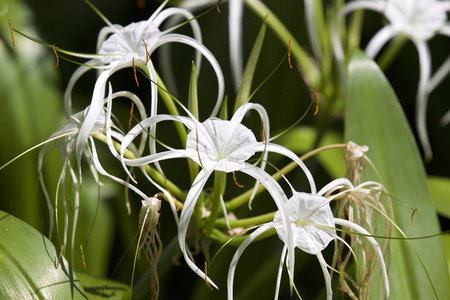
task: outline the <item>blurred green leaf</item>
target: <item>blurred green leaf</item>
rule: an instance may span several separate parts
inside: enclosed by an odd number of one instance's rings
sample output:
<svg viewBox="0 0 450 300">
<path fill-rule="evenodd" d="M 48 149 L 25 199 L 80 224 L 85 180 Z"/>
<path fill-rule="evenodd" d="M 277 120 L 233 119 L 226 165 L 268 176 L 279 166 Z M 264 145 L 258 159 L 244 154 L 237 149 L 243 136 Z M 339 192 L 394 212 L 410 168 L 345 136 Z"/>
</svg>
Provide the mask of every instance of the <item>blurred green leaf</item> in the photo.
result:
<svg viewBox="0 0 450 300">
<path fill-rule="evenodd" d="M 58 123 L 63 120 L 62 105 L 62 96 L 58 89 L 57 82 L 58 69 L 55 70 L 56 58 L 50 50 L 20 36 L 15 36 L 15 46 L 13 46 L 8 19 L 10 19 L 12 26 L 20 29 L 34 36 L 38 36 L 32 22 L 33 18 L 31 10 L 20 0 L 3 2 L 6 9 L 6 14 L 0 17 L 0 126 L 0 138 L 3 145 L 0 149 L 0 164 L 5 163 L 17 155 L 46 139 L 58 127 Z M 33 226 L 37 228 L 41 225 L 41 218 L 38 214 L 37 204 L 37 151 L 28 154 L 0 172 L 0 209 L 12 213 Z M 59 172 L 45 172 L 46 178 L 50 181 L 57 182 Z M 52 166 L 54 161 L 47 161 L 46 166 Z M 20 199 L 20 201 L 10 201 L 10 199 Z"/>
<path fill-rule="evenodd" d="M 393 91 L 383 74 L 376 64 L 365 56 L 361 51 L 354 53 L 349 64 L 347 94 L 345 139 L 353 141 L 360 145 L 368 145 L 370 150 L 367 154 L 374 164 L 379 172 L 382 182 L 393 197 L 393 206 L 396 222 L 408 237 L 419 237 L 440 233 L 436 212 L 432 203 L 426 180 L 425 172 L 412 134 L 405 116 Z M 424 270 L 417 257 L 407 243 L 402 241 L 391 241 L 390 264 L 389 276 L 391 291 L 391 299 L 432 299 L 436 298 L 431 285 Z M 424 263 L 440 299 L 450 299 L 449 282 L 446 260 L 441 237 L 431 238 L 411 241 Z M 366 179 L 379 180 L 372 170 L 366 170 Z M 414 215 L 414 227 L 411 229 L 411 217 L 412 209 L 417 207 L 421 209 Z M 375 293 L 379 292 L 376 287 L 370 290 Z"/>
<path fill-rule="evenodd" d="M 62 257 L 60 263 L 57 263 L 59 254 L 50 241 L 35 229 L 26 223 L 7 213 L 0 210 L 0 299 L 86 299 L 85 293 L 81 285 L 76 276 L 72 271 L 64 257 Z"/>
<path fill-rule="evenodd" d="M 245 69 L 239 90 L 236 99 L 235 103 L 234 110 L 235 111 L 241 106 L 247 103 L 250 99 L 249 99 L 253 78 L 258 61 L 265 35 L 267 24 L 264 20 L 263 26 L 262 25 L 254 44 L 247 63 Z"/>
<path fill-rule="evenodd" d="M 434 176 L 428 176 L 428 185 L 431 192 L 432 199 L 438 213 L 450 219 L 450 178 Z"/>
</svg>

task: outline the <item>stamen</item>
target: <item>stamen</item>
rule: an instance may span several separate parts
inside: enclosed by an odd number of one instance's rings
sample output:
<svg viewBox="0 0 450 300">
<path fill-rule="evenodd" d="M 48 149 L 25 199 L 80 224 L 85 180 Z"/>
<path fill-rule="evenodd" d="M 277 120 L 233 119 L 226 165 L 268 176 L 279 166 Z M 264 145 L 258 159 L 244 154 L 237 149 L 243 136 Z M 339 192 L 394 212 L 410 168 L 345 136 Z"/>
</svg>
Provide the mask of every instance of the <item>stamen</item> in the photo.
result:
<svg viewBox="0 0 450 300">
<path fill-rule="evenodd" d="M 55 45 L 54 43 L 53 46 L 53 50 L 55 54 L 56 58 L 56 66 L 54 67 L 55 69 L 58 68 L 59 64 L 59 57 L 56 50 Z"/>
<path fill-rule="evenodd" d="M 244 185 L 240 185 L 237 181 L 236 176 L 234 171 L 231 173 L 233 174 L 233 178 L 234 182 L 238 187 L 243 188 L 244 188 Z"/>
<path fill-rule="evenodd" d="M 262 120 L 261 124 L 261 128 L 260 137 L 262 142 L 264 143 L 265 139 L 264 141 L 264 124 Z"/>
<path fill-rule="evenodd" d="M 319 100 L 317 95 L 313 88 L 309 89 L 312 91 L 315 99 L 316 105 L 315 111 L 314 114 L 315 115 L 318 113 L 319 109 Z"/>
<path fill-rule="evenodd" d="M 204 167 L 202 163 L 199 151 L 199 146 L 198 148 L 199 143 L 198 130 L 199 129 L 195 128 L 196 136 L 196 149 L 198 156 L 199 162 L 202 168 L 204 169 Z"/>
<path fill-rule="evenodd" d="M 204 271 L 205 275 L 205 282 L 208 287 L 212 290 L 213 290 L 213 289 L 209 283 L 208 284 L 207 275 L 207 263 L 205 260 L 205 273 Z"/>
<path fill-rule="evenodd" d="M 136 67 L 134 63 L 134 56 L 132 60 L 132 65 L 134 73 L 135 80 L 138 87 L 139 87 L 139 85 L 136 72 Z"/>
<path fill-rule="evenodd" d="M 218 0 L 216 4 L 216 5 L 217 10 L 220 14 L 221 12 L 219 8 L 219 4 L 221 1 L 222 0 Z"/>
<path fill-rule="evenodd" d="M 143 43 L 144 43 L 146 55 L 146 64 L 148 63 L 149 59 L 149 55 L 146 43 L 144 39 L 142 38 Z"/>
<path fill-rule="evenodd" d="M 289 40 L 288 47 L 288 60 L 290 68 L 292 69 L 291 58 L 291 43 L 292 37 L 291 35 Z"/>
<path fill-rule="evenodd" d="M 86 265 L 84 255 L 84 253 L 83 248 L 81 243 L 80 246 L 81 252 L 83 265 L 84 271 L 84 275 L 86 275 Z"/>
<path fill-rule="evenodd" d="M 13 33 L 13 29 L 12 27 L 10 18 L 8 19 L 9 21 L 9 26 L 12 39 L 13 43 L 14 48 L 16 46 L 15 41 L 14 35 Z"/>
<path fill-rule="evenodd" d="M 415 208 L 412 213 L 411 218 L 411 229 L 413 226 L 413 218 L 416 211 L 420 209 L 421 208 Z"/>
<path fill-rule="evenodd" d="M 131 129 L 131 126 L 132 120 L 134 109 L 134 102 L 131 102 L 131 106 L 130 111 L 128 123 L 128 133 Z"/>
<path fill-rule="evenodd" d="M 146 1 L 144 0 L 137 0 L 137 7 L 141 10 L 145 9 L 146 3 Z"/>
</svg>

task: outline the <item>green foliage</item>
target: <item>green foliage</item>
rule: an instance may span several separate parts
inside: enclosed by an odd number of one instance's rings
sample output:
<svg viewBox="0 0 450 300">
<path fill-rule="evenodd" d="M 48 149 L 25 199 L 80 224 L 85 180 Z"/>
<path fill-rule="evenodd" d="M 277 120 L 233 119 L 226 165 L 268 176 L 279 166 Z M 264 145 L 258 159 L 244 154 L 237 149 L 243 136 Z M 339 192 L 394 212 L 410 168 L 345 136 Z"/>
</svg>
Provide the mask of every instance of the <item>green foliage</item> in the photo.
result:
<svg viewBox="0 0 450 300">
<path fill-rule="evenodd" d="M 439 233 L 440 229 L 437 220 L 436 214 L 427 185 L 425 171 L 409 126 L 397 99 L 392 89 L 378 66 L 361 52 L 357 50 L 352 57 L 348 69 L 348 77 L 345 128 L 345 139 L 361 145 L 368 145 L 370 149 L 367 154 L 377 169 L 381 177 L 381 181 L 385 186 L 392 197 L 395 221 L 409 237 L 418 237 Z M 391 244 L 389 277 L 392 291 L 392 299 L 432 299 L 436 297 L 432 287 L 423 268 L 415 254 L 406 242 L 392 240 Z M 412 241 L 429 274 L 439 299 L 448 299 L 450 295 L 447 267 L 441 237 L 434 238 Z M 368 170 L 365 180 L 380 180 L 373 171 Z M 414 219 L 414 225 L 411 229 L 411 216 L 413 208 L 421 208 L 416 213 Z"/>
</svg>

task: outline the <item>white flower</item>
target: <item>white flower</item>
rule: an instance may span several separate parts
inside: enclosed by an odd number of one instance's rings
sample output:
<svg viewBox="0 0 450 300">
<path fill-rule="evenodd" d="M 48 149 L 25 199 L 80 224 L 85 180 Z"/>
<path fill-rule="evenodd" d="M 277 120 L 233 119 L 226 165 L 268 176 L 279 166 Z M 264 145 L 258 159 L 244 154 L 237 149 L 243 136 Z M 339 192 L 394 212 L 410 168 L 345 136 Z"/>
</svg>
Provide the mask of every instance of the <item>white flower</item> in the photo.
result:
<svg viewBox="0 0 450 300">
<path fill-rule="evenodd" d="M 405 35 L 413 42 L 417 49 L 419 55 L 420 69 L 420 77 L 418 87 L 416 103 L 416 123 L 419 139 L 424 149 L 426 159 L 431 159 L 432 153 L 426 128 L 426 110 L 429 95 L 440 82 L 447 76 L 450 71 L 450 56 L 447 60 L 435 74 L 432 78 L 431 75 L 431 57 L 427 42 L 431 38 L 438 34 L 450 36 L 450 26 L 447 22 L 447 13 L 450 9 L 450 1 L 428 0 L 375 0 L 373 1 L 364 0 L 360 1 L 354 1 L 347 3 L 339 13 L 335 21 L 333 29 L 333 47 L 337 60 L 341 66 L 344 61 L 344 55 L 339 38 L 338 29 L 338 24 L 341 18 L 354 11 L 360 9 L 369 9 L 383 14 L 389 22 L 389 23 L 376 33 L 367 46 L 365 52 L 369 57 L 374 58 L 385 44 L 394 37 L 401 34 Z M 443 121 L 448 123 L 445 115 Z"/>
<path fill-rule="evenodd" d="M 227 282 L 228 282 L 228 299 L 233 299 L 233 287 L 234 275 L 238 261 L 246 248 L 253 241 L 260 235 L 271 228 L 275 228 L 278 236 L 285 244 L 282 253 L 278 273 L 274 299 L 278 298 L 282 269 L 286 256 L 287 245 L 293 243 L 296 247 L 305 252 L 316 256 L 321 266 L 324 276 L 327 293 L 327 299 L 332 299 L 332 291 L 330 274 L 327 269 L 327 264 L 322 255 L 321 251 L 325 249 L 332 240 L 337 239 L 341 241 L 351 249 L 349 245 L 337 235 L 334 229 L 335 224 L 348 227 L 361 234 L 366 235 L 370 235 L 367 231 L 359 225 L 343 219 L 333 217 L 329 203 L 335 196 L 328 198 L 323 197 L 326 192 L 345 186 L 354 187 L 346 178 L 335 180 L 327 185 L 317 193 L 304 193 L 293 191 L 293 195 L 285 205 L 293 235 L 293 241 L 286 233 L 286 229 L 279 211 L 274 215 L 274 220 L 261 226 L 251 234 L 238 248 L 230 264 Z M 365 236 L 374 249 L 380 260 L 379 264 L 381 268 L 385 287 L 385 299 L 389 298 L 389 283 L 381 249 L 379 245 L 374 238 Z M 293 274 L 289 269 L 288 272 L 291 281 L 294 281 Z M 286 262 L 290 263 L 290 256 Z"/>
<path fill-rule="evenodd" d="M 72 91 L 75 84 L 82 75 L 93 68 L 101 70 L 95 84 L 90 107 L 79 133 L 76 144 L 77 152 L 77 163 L 81 160 L 81 149 L 86 142 L 99 114 L 101 113 L 105 96 L 106 83 L 112 74 L 121 69 L 135 66 L 143 70 L 149 77 L 153 81 L 151 85 L 151 106 L 150 117 L 157 114 L 157 99 L 156 72 L 151 59 L 152 53 L 160 46 L 169 43 L 182 43 L 192 47 L 197 51 L 196 66 L 198 71 L 200 67 L 200 53 L 211 63 L 216 74 L 218 83 L 218 93 L 216 105 L 212 113 L 213 117 L 218 113 L 224 93 L 224 78 L 218 62 L 208 49 L 201 42 L 201 33 L 198 23 L 195 19 L 190 21 L 194 34 L 195 39 L 181 34 L 171 33 L 176 28 L 171 28 L 163 32 L 158 29 L 161 23 L 171 16 L 178 15 L 190 20 L 194 17 L 189 11 L 179 8 L 170 8 L 163 10 L 166 0 L 148 20 L 130 24 L 124 27 L 110 23 L 107 19 L 103 17 L 108 25 L 99 32 L 97 47 L 98 53 L 94 55 L 84 54 L 78 54 L 65 51 L 60 51 L 72 55 L 91 59 L 77 69 L 72 76 L 65 92 L 65 108 L 67 116 L 72 115 Z M 150 140 L 150 152 L 155 153 L 155 142 Z M 156 129 L 154 126 L 150 131 L 155 136 Z"/>
<path fill-rule="evenodd" d="M 71 181 L 74 190 L 73 207 L 73 219 L 71 243 L 73 249 L 77 222 L 80 200 L 80 189 L 82 182 L 82 178 L 81 165 L 79 165 L 78 172 L 75 171 L 71 159 L 74 152 L 76 156 L 80 156 L 86 158 L 92 173 L 98 182 L 98 173 L 107 177 L 121 184 L 137 193 L 143 198 L 148 198 L 145 194 L 135 187 L 127 182 L 107 172 L 101 164 L 98 156 L 93 136 L 99 135 L 103 135 L 107 132 L 111 136 L 120 141 L 124 135 L 114 126 L 110 125 L 110 115 L 107 119 L 108 111 L 104 108 L 101 110 L 96 119 L 89 134 L 88 139 L 85 144 L 82 145 L 80 153 L 77 153 L 76 142 L 88 114 L 89 106 L 86 109 L 69 117 L 65 124 L 58 130 L 49 137 L 39 153 L 38 164 L 39 180 L 48 205 L 50 222 L 50 239 L 53 228 L 53 207 L 44 180 L 42 172 L 44 163 L 46 156 L 46 152 L 49 142 L 55 141 L 55 145 L 62 155 L 63 164 L 57 185 L 57 189 L 55 199 L 55 207 L 58 207 L 59 190 L 61 192 L 64 209 L 64 234 L 63 241 L 64 249 L 66 249 L 68 229 L 68 214 L 66 204 L 68 203 L 66 187 L 69 186 L 67 180 Z M 114 99 L 122 97 L 127 98 L 134 102 L 141 117 L 146 118 L 145 107 L 137 96 L 129 92 L 120 92 L 112 94 L 111 89 L 108 97 L 110 102 Z M 145 145 L 145 137 L 141 142 L 139 149 L 132 147 L 131 151 L 137 156 L 141 153 Z"/>
<path fill-rule="evenodd" d="M 316 188 L 312 176 L 302 161 L 291 151 L 281 146 L 269 142 L 269 127 L 268 116 L 264 108 L 260 104 L 247 103 L 237 110 L 230 121 L 214 118 L 210 118 L 201 123 L 197 120 L 187 111 L 190 117 L 167 115 L 159 115 L 148 118 L 132 129 L 125 137 L 121 146 L 123 151 L 130 144 L 135 137 L 145 132 L 145 128 L 163 121 L 175 121 L 183 123 L 190 131 L 187 137 L 186 149 L 170 149 L 166 151 L 131 160 L 122 157 L 123 164 L 129 166 L 141 166 L 163 160 L 177 158 L 189 158 L 201 165 L 202 169 L 194 180 L 184 203 L 180 218 L 178 237 L 179 245 L 187 263 L 200 277 L 204 278 L 205 274 L 194 264 L 189 257 L 185 242 L 186 234 L 190 219 L 197 201 L 208 179 L 215 171 L 232 172 L 239 171 L 249 175 L 265 186 L 279 209 L 282 221 L 285 226 L 286 234 L 291 239 L 286 243 L 289 253 L 291 266 L 294 262 L 292 235 L 292 231 L 289 225 L 284 205 L 288 198 L 276 181 L 268 174 L 263 169 L 268 152 L 275 152 L 286 156 L 296 162 L 305 173 L 310 184 L 311 190 L 315 194 Z M 265 141 L 257 141 L 253 133 L 241 123 L 244 116 L 250 110 L 254 110 L 260 115 L 263 124 Z M 263 152 L 261 167 L 247 162 L 256 152 Z M 209 278 L 208 282 L 215 286 Z"/>
</svg>

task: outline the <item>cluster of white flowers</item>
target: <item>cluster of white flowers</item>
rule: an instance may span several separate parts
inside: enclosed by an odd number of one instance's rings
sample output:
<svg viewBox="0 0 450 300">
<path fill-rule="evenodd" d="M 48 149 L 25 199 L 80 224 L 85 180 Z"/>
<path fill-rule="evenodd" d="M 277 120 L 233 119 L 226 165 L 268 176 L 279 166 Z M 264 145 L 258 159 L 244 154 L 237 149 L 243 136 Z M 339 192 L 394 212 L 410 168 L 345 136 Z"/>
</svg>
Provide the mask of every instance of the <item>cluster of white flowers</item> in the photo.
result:
<svg viewBox="0 0 450 300">
<path fill-rule="evenodd" d="M 290 283 L 294 285 L 295 248 L 316 256 L 323 272 L 328 300 L 333 296 L 330 272 L 333 268 L 327 264 L 322 252 L 333 240 L 340 241 L 353 252 L 348 242 L 336 233 L 336 225 L 364 236 L 377 255 L 385 291 L 385 298 L 389 298 L 389 283 L 381 247 L 368 230 L 355 222 L 334 216 L 329 204 L 338 197 L 358 195 L 362 206 L 371 206 L 364 202 L 365 196 L 369 198 L 374 188 L 365 190 L 365 185 L 353 186 L 364 166 L 367 147 L 349 144 L 350 153 L 347 157 L 352 174 L 352 181 L 344 178 L 335 180 L 317 192 L 313 176 L 304 163 L 295 153 L 271 140 L 269 117 L 263 106 L 255 103 L 247 103 L 238 108 L 229 121 L 216 118 L 224 97 L 224 77 L 217 61 L 213 55 L 202 43 L 200 27 L 190 12 L 182 8 L 165 8 L 166 0 L 148 20 L 130 24 L 124 27 L 107 22 L 108 26 L 100 31 L 96 55 L 77 55 L 90 60 L 76 70 L 64 95 L 68 122 L 49 139 L 65 136 L 56 143 L 63 156 L 64 163 L 59 184 L 64 189 L 67 172 L 75 187 L 74 228 L 76 223 L 79 200 L 78 187 L 81 183 L 81 163 L 84 156 L 96 178 L 98 173 L 108 177 L 134 191 L 143 199 L 144 215 L 151 220 L 151 230 L 156 230 L 161 203 L 148 202 L 149 197 L 128 181 L 136 181 L 128 168 L 142 169 L 144 176 L 169 200 L 178 228 L 178 243 L 186 262 L 193 271 L 213 286 L 218 287 L 194 262 L 186 241 L 187 230 L 197 203 L 210 177 L 217 172 L 233 173 L 239 171 L 250 176 L 256 180 L 255 190 L 261 185 L 268 191 L 277 208 L 273 221 L 261 225 L 244 240 L 231 261 L 228 276 L 228 298 L 233 299 L 233 283 L 238 261 L 246 248 L 260 235 L 273 227 L 280 240 L 284 243 L 277 278 L 275 300 L 278 296 L 283 266 L 286 262 Z M 161 45 L 174 42 L 187 44 L 196 50 L 196 67 L 200 66 L 200 54 L 209 61 L 217 77 L 218 89 L 216 103 L 211 116 L 202 122 L 191 112 L 183 107 L 186 115 L 159 114 L 157 110 L 159 84 L 151 54 Z M 156 182 L 152 176 L 148 175 L 144 167 L 153 164 L 162 173 L 159 162 L 178 158 L 186 158 L 198 164 L 201 169 L 193 180 L 179 216 L 175 198 L 167 187 Z M 150 116 L 146 115 L 143 102 L 131 92 L 113 92 L 109 79 L 118 70 L 131 67 L 140 69 L 151 79 Z M 309 191 L 299 192 L 285 179 L 290 189 L 286 191 L 265 169 L 269 153 L 278 153 L 294 162 L 302 170 L 309 185 Z M 241 23 L 234 21 L 242 19 L 242 1 L 230 0 L 230 49 L 236 59 L 232 63 L 236 87 L 242 77 L 242 59 L 240 47 Z M 177 149 L 164 145 L 166 151 L 157 151 L 156 127 L 167 121 L 179 122 L 187 128 L 185 148 Z M 72 91 L 79 78 L 91 68 L 97 69 L 98 73 L 90 105 L 80 112 L 72 113 Z M 112 100 L 120 97 L 127 98 L 135 104 L 140 114 L 140 122 L 125 134 L 112 118 Z M 386 30 L 390 34 L 377 37 L 368 51 L 374 56 L 387 38 L 399 32 L 416 34 L 411 25 L 397 24 L 401 20 L 410 18 L 399 18 L 398 15 L 407 4 L 395 6 L 398 1 L 390 1 L 385 15 L 394 24 Z M 101 166 L 94 139 L 100 140 L 108 145 L 111 153 L 122 165 L 129 178 L 122 179 L 111 174 Z M 194 38 L 176 33 L 172 33 L 173 29 L 159 30 L 162 21 L 176 15 L 190 20 Z M 245 116 L 249 111 L 255 111 L 261 119 L 262 133 L 259 142 L 252 130 L 242 124 Z M 366 3 L 368 8 L 384 9 L 384 1 L 359 1 L 342 12 L 344 14 Z M 418 48 L 424 47 L 426 40 L 431 36 L 428 31 L 415 40 Z M 441 29 L 440 19 L 429 25 L 433 33 Z M 157 239 L 161 243 L 155 232 L 145 233 L 153 236 L 147 247 Z M 78 173 L 69 158 L 75 153 Z M 46 148 L 41 151 L 39 166 L 41 170 Z M 262 153 L 256 163 L 249 162 L 257 153 Z M 365 220 L 370 222 L 372 210 L 368 209 Z M 72 247 L 75 234 L 74 229 L 72 236 Z M 51 201 L 46 193 L 49 205 Z M 189 0 L 184 4 L 189 7 Z M 136 139 L 140 145 L 135 146 Z"/>
</svg>

